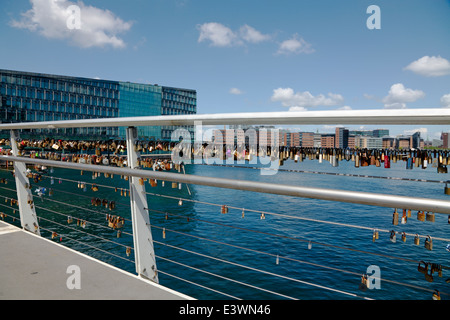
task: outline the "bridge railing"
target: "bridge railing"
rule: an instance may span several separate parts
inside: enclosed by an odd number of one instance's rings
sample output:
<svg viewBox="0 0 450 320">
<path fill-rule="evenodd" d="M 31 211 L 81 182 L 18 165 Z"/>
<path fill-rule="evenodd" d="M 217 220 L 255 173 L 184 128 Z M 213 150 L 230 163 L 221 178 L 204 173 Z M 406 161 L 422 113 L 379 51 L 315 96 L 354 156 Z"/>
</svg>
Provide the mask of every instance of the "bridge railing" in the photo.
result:
<svg viewBox="0 0 450 320">
<path fill-rule="evenodd" d="M 126 219 L 114 212 L 118 204 L 126 206 L 130 213 L 132 246 L 125 246 L 127 257 L 134 250 L 135 272 L 140 276 L 159 283 L 158 273 L 165 273 L 157 268 L 157 253 L 154 248 L 154 241 L 152 230 L 159 230 L 165 239 L 166 233 L 171 231 L 151 223 L 149 212 L 158 212 L 147 199 L 148 194 L 169 199 L 195 203 L 196 201 L 186 196 L 157 194 L 149 192 L 147 188 L 163 183 L 169 183 L 174 190 L 185 186 L 190 193 L 189 186 L 201 186 L 283 196 L 314 199 L 407 210 L 417 210 L 450 215 L 450 201 L 445 200 L 403 196 L 373 192 L 364 192 L 322 188 L 316 188 L 265 182 L 261 182 L 187 174 L 183 171 L 185 163 L 192 160 L 185 148 L 192 148 L 190 139 L 177 140 L 180 135 L 187 139 L 186 132 L 179 133 L 174 141 L 179 143 L 180 148 L 173 148 L 164 169 L 160 171 L 146 168 L 141 154 L 136 146 L 139 139 L 136 126 L 161 126 L 165 125 L 180 126 L 192 125 L 196 126 L 227 125 L 266 125 L 333 124 L 338 125 L 361 124 L 408 125 L 446 125 L 450 123 L 450 109 L 409 109 L 407 110 L 387 110 L 304 112 L 254 113 L 195 115 L 100 119 L 1 124 L 0 130 L 10 130 L 10 150 L 4 150 L 4 154 L 0 157 L 9 171 L 11 162 L 13 177 L 3 178 L 3 182 L 12 181 L 16 188 L 8 186 L 0 187 L 6 192 L 12 192 L 13 195 L 2 196 L 13 212 L 6 216 L 15 218 L 14 213 L 19 210 L 20 225 L 27 231 L 39 234 L 44 230 L 40 223 L 44 217 L 37 215 L 38 210 L 67 216 L 67 224 L 72 224 L 76 218 L 78 227 L 84 227 L 87 220 L 73 215 L 81 211 L 99 211 L 86 208 L 83 203 L 90 202 L 92 206 L 101 207 L 109 228 L 117 232 L 118 238 Z M 73 155 L 67 155 L 56 160 L 50 160 L 48 156 L 44 156 L 45 152 L 26 155 L 21 148 L 20 129 L 45 129 L 113 126 L 126 127 L 126 161 L 114 166 L 110 163 L 88 164 Z M 60 191 L 77 198 L 80 204 L 70 204 L 72 211 L 62 212 L 50 207 L 43 207 L 39 200 L 45 199 L 53 203 L 58 203 L 53 194 Z M 129 199 L 129 204 L 122 201 L 108 201 L 99 196 L 88 196 L 82 193 L 90 186 L 91 192 L 97 192 L 99 188 L 124 193 Z M 47 171 L 53 169 L 79 171 L 84 175 L 91 172 L 93 181 L 89 182 L 61 176 L 55 176 Z M 287 280 L 358 297 L 362 296 L 282 275 L 274 275 Z M 102 174 L 106 177 L 120 177 L 122 182 L 121 186 L 99 184 L 96 179 Z M 76 184 L 71 191 L 58 190 L 57 186 L 51 187 L 56 182 L 66 181 Z M 208 204 L 220 207 L 222 213 L 227 213 L 229 209 L 242 209 L 233 206 L 214 203 Z M 272 146 L 272 161 L 279 161 L 281 156 L 277 149 Z M 185 266 L 184 262 L 176 262 L 158 255 L 158 259 Z M 264 219 L 269 212 L 254 210 Z M 260 289 L 287 298 L 295 298 L 268 290 Z M 275 274 L 267 271 L 257 270 L 262 273 L 262 277 Z M 53 237 L 57 237 L 59 233 L 46 229 Z M 175 246 L 178 249 L 194 254 L 203 255 Z M 247 268 L 240 264 L 227 261 L 231 265 Z M 224 276 L 214 275 L 229 281 L 236 281 Z M 212 260 L 223 262 L 220 258 L 208 256 Z M 33 195 L 33 187 L 36 187 L 37 195 Z M 123 181 L 128 183 L 127 187 L 123 186 Z M 179 154 L 184 149 L 184 157 Z M 276 255 L 277 265 L 280 257 Z M 391 230 L 379 230 L 387 233 Z M 161 244 L 170 247 L 166 242 Z M 166 220 L 169 212 L 165 212 Z M 247 213 L 253 210 L 247 209 Z"/>
</svg>

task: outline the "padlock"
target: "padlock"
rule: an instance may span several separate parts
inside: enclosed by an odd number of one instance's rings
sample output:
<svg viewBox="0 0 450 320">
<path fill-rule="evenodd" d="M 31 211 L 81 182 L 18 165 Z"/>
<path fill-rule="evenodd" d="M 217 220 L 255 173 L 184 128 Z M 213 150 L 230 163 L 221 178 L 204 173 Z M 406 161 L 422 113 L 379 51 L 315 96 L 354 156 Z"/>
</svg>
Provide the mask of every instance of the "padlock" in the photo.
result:
<svg viewBox="0 0 450 320">
<path fill-rule="evenodd" d="M 425 261 L 420 261 L 418 267 L 418 271 L 424 274 L 427 274 L 428 272 L 428 263 L 424 262 Z M 422 265 L 423 263 L 423 267 Z"/>
<path fill-rule="evenodd" d="M 415 245 L 419 245 L 420 243 L 420 238 L 418 234 L 417 233 L 414 239 L 414 243 Z"/>
<path fill-rule="evenodd" d="M 222 205 L 221 209 L 221 213 L 224 214 L 228 213 L 228 207 L 226 205 Z"/>
<path fill-rule="evenodd" d="M 431 251 L 433 249 L 433 245 L 431 237 L 430 238 L 429 234 L 425 240 L 425 247 L 426 249 Z"/>
<path fill-rule="evenodd" d="M 366 274 L 362 275 L 360 284 L 359 285 L 359 289 L 362 291 L 366 291 L 368 287 L 368 278 Z"/>
<path fill-rule="evenodd" d="M 432 296 L 432 299 L 435 300 L 441 300 L 440 294 L 438 290 L 435 290 Z"/>
<path fill-rule="evenodd" d="M 431 271 L 430 271 L 431 273 L 438 272 L 438 276 L 441 277 L 442 277 L 442 265 L 434 263 L 432 263 L 431 266 Z"/>
<path fill-rule="evenodd" d="M 407 216 L 406 209 L 403 209 L 403 213 L 402 215 L 401 222 L 402 224 L 406 224 L 407 220 Z"/>
<path fill-rule="evenodd" d="M 403 231 L 402 236 L 401 238 L 403 242 L 406 242 L 406 233 L 404 232 Z"/>
<path fill-rule="evenodd" d="M 398 212 L 396 208 L 393 214 L 393 218 L 392 223 L 394 225 L 398 225 Z"/>
<path fill-rule="evenodd" d="M 420 221 L 425 221 L 425 212 L 423 211 L 418 211 L 417 215 L 417 219 Z"/>
<path fill-rule="evenodd" d="M 396 234 L 394 230 L 392 230 L 390 234 L 390 241 L 394 243 L 396 242 Z"/>
<path fill-rule="evenodd" d="M 426 221 L 435 222 L 435 214 L 433 213 L 427 212 L 426 215 Z"/>
<path fill-rule="evenodd" d="M 379 238 L 379 234 L 378 230 L 374 230 L 373 235 L 373 242 Z"/>
<path fill-rule="evenodd" d="M 172 182 L 172 188 L 177 188 L 177 184 L 178 186 L 177 182 Z"/>
<path fill-rule="evenodd" d="M 430 273 L 425 273 L 425 279 L 429 282 L 433 282 L 434 278 L 433 280 L 433 276 L 431 271 L 430 269 Z"/>
</svg>

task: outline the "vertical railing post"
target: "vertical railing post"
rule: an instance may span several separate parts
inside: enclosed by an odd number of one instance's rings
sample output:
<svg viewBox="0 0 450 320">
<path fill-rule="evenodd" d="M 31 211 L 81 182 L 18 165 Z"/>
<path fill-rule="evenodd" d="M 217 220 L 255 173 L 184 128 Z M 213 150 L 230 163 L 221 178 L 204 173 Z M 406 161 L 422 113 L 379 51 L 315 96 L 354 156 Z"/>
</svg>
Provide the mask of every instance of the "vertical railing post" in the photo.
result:
<svg viewBox="0 0 450 320">
<path fill-rule="evenodd" d="M 26 230 L 34 233 L 40 236 L 38 221 L 34 206 L 31 188 L 29 180 L 27 176 L 26 164 L 24 162 L 20 162 L 14 161 L 14 173 L 16 185 L 16 189 L 19 209 L 20 215 L 20 219 L 22 228 Z M 17 143 L 19 138 L 19 134 L 17 130 L 11 130 L 11 146 L 14 156 L 19 156 L 19 149 Z"/>
<path fill-rule="evenodd" d="M 129 177 L 131 210 L 132 222 L 134 245 L 136 270 L 137 274 L 158 283 L 156 263 L 149 217 L 148 210 L 147 199 L 145 191 L 145 185 L 140 183 L 138 177 Z M 127 166 L 133 169 L 138 167 L 139 155 L 135 148 L 135 144 L 137 137 L 137 130 L 134 126 L 126 129 L 127 151 Z"/>
</svg>

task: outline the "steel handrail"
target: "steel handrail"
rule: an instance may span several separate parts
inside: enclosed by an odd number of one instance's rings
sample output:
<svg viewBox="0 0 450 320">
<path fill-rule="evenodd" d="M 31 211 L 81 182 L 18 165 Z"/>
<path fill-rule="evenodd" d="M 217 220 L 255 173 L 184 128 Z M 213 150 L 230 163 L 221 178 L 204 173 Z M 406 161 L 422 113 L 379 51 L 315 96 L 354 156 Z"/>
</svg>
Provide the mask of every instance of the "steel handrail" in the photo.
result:
<svg viewBox="0 0 450 320">
<path fill-rule="evenodd" d="M 212 114 L 178 115 L 151 116 L 131 117 L 101 118 L 92 119 L 31 122 L 0 124 L 0 130 L 27 129 L 40 129 L 99 127 L 157 126 L 202 125 L 233 125 L 237 124 L 254 125 L 308 125 L 323 124 L 348 125 L 352 124 L 369 125 L 446 125 L 450 124 L 450 109 L 440 108 L 423 109 L 414 109 L 388 110 L 384 109 L 362 110 L 313 111 L 285 112 L 226 113 Z"/>
<path fill-rule="evenodd" d="M 189 184 L 202 185 L 206 186 L 280 195 L 333 201 L 384 207 L 415 210 L 446 214 L 450 214 L 450 201 L 442 200 L 375 193 L 308 187 L 242 180 L 181 174 L 169 172 L 115 167 L 100 165 L 93 165 L 42 159 L 7 156 L 0 156 L 0 160 L 21 162 L 44 166 L 96 172 L 127 176 L 132 176 L 147 179 L 154 179 Z"/>
</svg>

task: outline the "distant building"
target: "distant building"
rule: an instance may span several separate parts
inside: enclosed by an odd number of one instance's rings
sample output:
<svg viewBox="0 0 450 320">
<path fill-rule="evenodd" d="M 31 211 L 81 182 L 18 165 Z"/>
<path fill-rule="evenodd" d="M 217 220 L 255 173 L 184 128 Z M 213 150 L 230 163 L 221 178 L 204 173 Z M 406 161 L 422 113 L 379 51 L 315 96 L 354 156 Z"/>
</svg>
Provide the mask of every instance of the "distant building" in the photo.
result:
<svg viewBox="0 0 450 320">
<path fill-rule="evenodd" d="M 355 145 L 356 140 L 356 136 L 352 135 L 349 135 L 348 140 L 348 148 L 353 149 L 355 148 L 356 144 Z"/>
<path fill-rule="evenodd" d="M 310 148 L 314 147 L 314 133 L 312 132 L 302 132 L 301 135 L 301 146 L 304 147 Z"/>
<path fill-rule="evenodd" d="M 382 148 L 385 149 L 392 149 L 396 148 L 396 138 L 392 137 L 383 137 L 382 140 Z"/>
<path fill-rule="evenodd" d="M 374 129 L 372 135 L 375 137 L 380 137 L 389 136 L 389 130 L 387 129 Z"/>
<path fill-rule="evenodd" d="M 441 139 L 443 142 L 443 143 L 442 147 L 446 149 L 450 148 L 449 147 L 448 138 L 448 133 L 446 133 L 442 132 L 441 135 Z"/>
<path fill-rule="evenodd" d="M 335 147 L 338 148 L 347 148 L 348 146 L 348 144 L 349 130 L 345 128 L 339 127 L 338 126 L 335 130 Z"/>
<path fill-rule="evenodd" d="M 321 147 L 324 148 L 334 148 L 335 146 L 335 134 L 322 134 L 321 137 Z"/>
<path fill-rule="evenodd" d="M 299 132 L 291 132 L 290 135 L 290 146 L 293 147 L 297 147 L 301 146 L 301 133 Z"/>
<path fill-rule="evenodd" d="M 7 123 L 70 120 L 78 120 L 104 118 L 196 114 L 197 95 L 195 90 L 160 86 L 156 84 L 146 84 L 107 80 L 45 74 L 7 70 L 0 69 L 0 123 Z M 53 129 L 53 137 L 88 138 L 110 138 L 125 137 L 125 127 L 99 127 L 97 128 L 63 128 Z M 179 127 L 169 126 L 145 126 L 137 128 L 140 138 L 162 139 L 171 139 L 172 132 Z M 48 135 L 47 129 L 26 130 L 22 133 L 32 136 Z M 192 134 L 194 126 L 185 126 Z"/>
<path fill-rule="evenodd" d="M 432 142 L 432 147 L 442 148 L 443 146 L 443 141 L 439 139 L 433 139 Z"/>
<path fill-rule="evenodd" d="M 412 137 L 410 136 L 401 136 L 397 138 L 397 148 L 400 149 L 407 149 L 411 148 L 412 144 Z"/>
<path fill-rule="evenodd" d="M 420 148 L 420 140 L 421 140 L 420 136 L 420 132 L 419 131 L 415 133 L 411 136 L 410 143 L 410 148 L 416 148 L 414 149 Z"/>
<path fill-rule="evenodd" d="M 360 147 L 358 148 L 375 149 L 381 149 L 383 146 L 383 139 L 378 137 L 364 136 L 356 136 L 355 141 L 355 146 Z"/>
<path fill-rule="evenodd" d="M 321 146 L 321 134 L 319 133 L 314 133 L 314 139 L 313 146 L 316 148 L 320 148 Z"/>
</svg>

